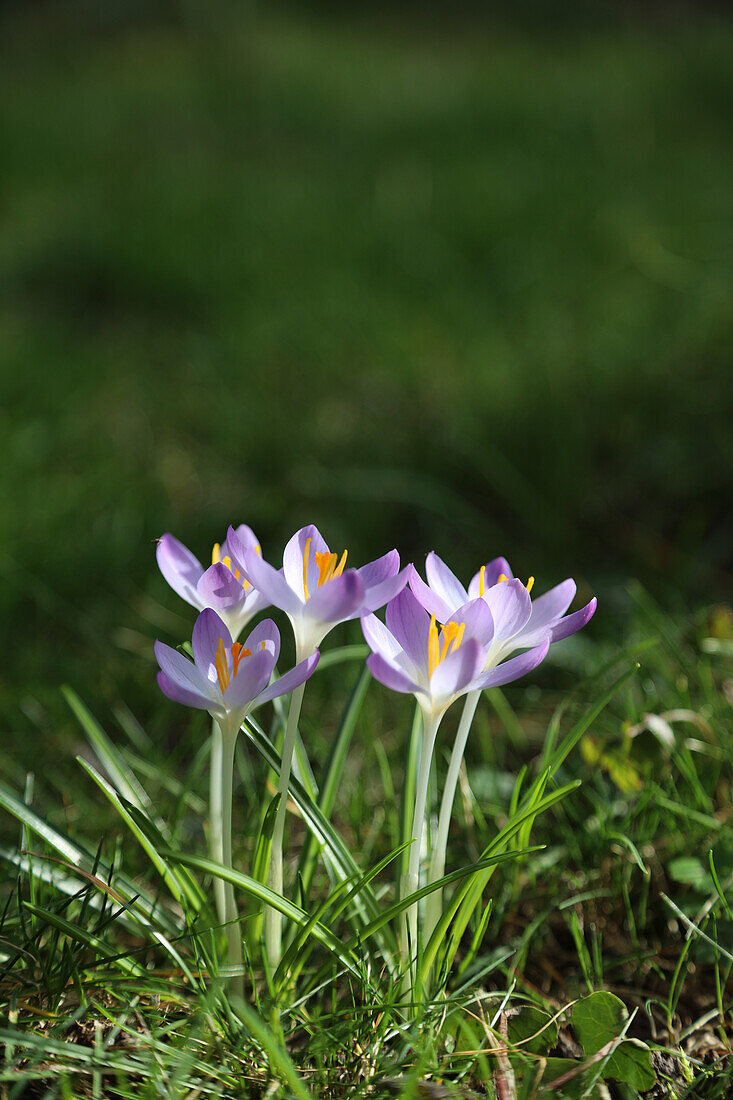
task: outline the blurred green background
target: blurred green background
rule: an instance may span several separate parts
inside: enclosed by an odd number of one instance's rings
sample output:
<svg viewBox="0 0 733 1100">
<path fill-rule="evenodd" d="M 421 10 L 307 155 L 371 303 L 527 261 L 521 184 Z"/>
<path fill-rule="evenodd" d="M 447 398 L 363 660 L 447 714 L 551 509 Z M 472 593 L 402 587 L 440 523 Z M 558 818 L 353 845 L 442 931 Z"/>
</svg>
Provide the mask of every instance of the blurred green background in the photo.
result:
<svg viewBox="0 0 733 1100">
<path fill-rule="evenodd" d="M 154 700 L 149 640 L 157 633 L 181 637 L 192 619 L 156 573 L 153 539 L 171 529 L 204 559 L 229 522 L 250 522 L 273 560 L 294 528 L 312 519 L 356 565 L 396 544 L 407 561 L 435 547 L 463 573 L 501 552 L 542 590 L 570 573 L 603 600 L 592 631 L 614 641 L 624 614 L 624 582 L 634 575 L 668 608 L 694 608 L 729 596 L 732 547 L 733 23 L 722 8 L 655 5 L 264 6 L 163 2 L 100 5 L 87 2 L 0 4 L 0 414 L 4 460 L 0 469 L 0 613 L 4 638 L 0 701 L 7 730 L 41 723 L 61 681 L 108 698 L 131 688 Z"/>
</svg>

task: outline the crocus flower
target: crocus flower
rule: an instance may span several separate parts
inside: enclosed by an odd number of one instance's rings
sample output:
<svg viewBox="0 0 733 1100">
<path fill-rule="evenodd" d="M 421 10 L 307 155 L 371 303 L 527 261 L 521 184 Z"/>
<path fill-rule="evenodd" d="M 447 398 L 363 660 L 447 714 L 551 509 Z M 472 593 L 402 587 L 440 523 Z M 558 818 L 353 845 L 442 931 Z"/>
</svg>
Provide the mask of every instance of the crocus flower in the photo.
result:
<svg viewBox="0 0 733 1100">
<path fill-rule="evenodd" d="M 371 613 L 361 618 L 365 638 L 373 652 L 366 660 L 373 676 L 391 690 L 414 694 L 424 714 L 434 717 L 443 714 L 455 699 L 469 692 L 503 685 L 523 675 L 538 665 L 547 653 L 549 641 L 546 637 L 530 650 L 495 667 L 490 660 L 494 636 L 494 623 L 487 602 L 479 598 L 465 601 L 448 615 L 443 616 L 443 625 L 439 627 L 436 614 L 430 614 L 411 591 L 405 587 L 386 607 L 386 627 Z"/>
<path fill-rule="evenodd" d="M 227 542 L 233 562 L 269 603 L 283 610 L 290 618 L 296 641 L 297 653 L 300 658 L 314 651 L 335 625 L 380 608 L 406 585 L 410 566 L 399 572 L 399 555 L 395 549 L 359 569 L 346 569 L 347 550 L 340 556 L 331 552 L 315 525 L 309 525 L 296 532 L 285 547 L 282 569 L 278 570 L 262 559 L 231 527 L 228 532 Z"/>
<path fill-rule="evenodd" d="M 228 540 L 222 545 L 215 542 L 212 553 L 212 564 L 206 569 L 191 551 L 172 535 L 167 532 L 159 539 L 156 552 L 159 567 L 168 584 L 187 602 L 200 611 L 208 607 L 217 612 L 235 639 L 256 614 L 268 606 L 268 601 L 251 584 L 232 563 Z M 236 528 L 237 544 L 260 554 L 260 546 L 251 528 L 243 524 Z"/>
<path fill-rule="evenodd" d="M 590 620 L 598 604 L 594 597 L 584 608 L 569 615 L 565 614 L 576 592 L 575 581 L 567 579 L 534 600 L 530 596 L 535 578 L 530 577 L 526 585 L 514 577 L 506 559 L 499 557 L 484 565 L 474 576 L 466 589 L 445 563 L 432 551 L 426 558 L 427 585 L 413 567 L 411 572 L 410 587 L 422 605 L 441 622 L 449 621 L 467 600 L 482 599 L 491 612 L 494 628 L 487 659 L 489 665 L 496 665 L 517 649 L 533 649 L 547 639 L 550 644 L 580 630 Z"/>
<path fill-rule="evenodd" d="M 280 634 L 272 619 L 263 620 L 250 634 L 243 644 L 233 641 L 230 631 L 214 610 L 205 608 L 197 618 L 192 634 L 193 662 L 178 651 L 159 641 L 155 642 L 155 653 L 160 669 L 157 677 L 160 688 L 171 699 L 191 707 L 206 710 L 220 723 L 231 729 L 238 729 L 250 711 L 271 699 L 289 692 L 304 682 L 315 669 L 320 656 L 317 651 L 271 684 L 270 679 L 280 653 Z"/>
</svg>

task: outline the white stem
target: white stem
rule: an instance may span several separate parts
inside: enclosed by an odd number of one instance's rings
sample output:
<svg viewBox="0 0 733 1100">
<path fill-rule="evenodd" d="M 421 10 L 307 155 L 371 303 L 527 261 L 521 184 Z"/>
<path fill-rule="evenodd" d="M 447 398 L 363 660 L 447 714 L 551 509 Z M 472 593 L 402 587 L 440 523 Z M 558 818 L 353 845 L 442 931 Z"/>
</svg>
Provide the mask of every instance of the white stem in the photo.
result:
<svg viewBox="0 0 733 1100">
<path fill-rule="evenodd" d="M 222 864 L 228 868 L 232 868 L 232 809 L 234 760 L 238 726 L 233 728 L 223 723 L 221 728 L 222 738 Z M 222 881 L 224 888 L 226 932 L 228 953 L 227 963 L 230 968 L 236 969 L 237 973 L 231 976 L 228 983 L 230 989 L 239 997 L 244 998 L 242 937 L 233 887 L 231 883 Z"/>
<path fill-rule="evenodd" d="M 209 822 L 209 847 L 211 859 L 219 863 L 223 862 L 222 831 L 222 782 L 223 736 L 217 720 L 213 718 L 212 723 L 210 764 L 210 799 Z M 214 878 L 214 894 L 217 914 L 221 923 L 225 923 L 225 885 L 222 879 Z"/>
<path fill-rule="evenodd" d="M 281 767 L 278 787 L 279 801 L 273 832 L 268 877 L 268 886 L 275 893 L 283 896 L 283 840 L 292 760 L 305 686 L 305 681 L 292 692 L 283 746 Z M 282 913 L 270 907 L 266 907 L 264 920 L 265 947 L 271 971 L 275 970 L 280 961 L 282 952 Z"/>
<path fill-rule="evenodd" d="M 431 859 L 428 878 L 429 885 L 437 881 L 445 874 L 446 852 L 452 811 L 462 761 L 473 718 L 482 692 L 477 690 L 467 695 L 452 751 L 441 802 L 436 840 Z M 428 942 L 442 915 L 442 890 L 437 890 L 427 896 L 425 918 L 425 941 Z"/>
<path fill-rule="evenodd" d="M 425 818 L 428 786 L 433 749 L 442 714 L 434 715 L 423 712 L 423 734 L 415 793 L 415 799 L 411 835 L 411 843 L 407 875 L 405 882 L 405 895 L 408 896 L 418 889 L 422 837 Z M 410 999 L 415 1004 L 418 993 L 417 987 L 418 941 L 418 903 L 414 902 L 407 911 L 408 940 L 403 945 L 403 961 L 409 969 L 409 981 Z"/>
</svg>

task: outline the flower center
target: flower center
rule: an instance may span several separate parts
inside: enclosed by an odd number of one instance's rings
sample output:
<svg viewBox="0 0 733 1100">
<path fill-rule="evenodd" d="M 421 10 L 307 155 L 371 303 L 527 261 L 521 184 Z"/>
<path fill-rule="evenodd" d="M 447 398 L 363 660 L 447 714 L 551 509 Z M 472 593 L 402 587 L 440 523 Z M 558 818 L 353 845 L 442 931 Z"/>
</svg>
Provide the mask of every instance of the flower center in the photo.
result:
<svg viewBox="0 0 733 1100">
<path fill-rule="evenodd" d="M 459 648 L 465 632 L 465 623 L 459 624 L 451 620 L 442 627 L 442 645 L 435 615 L 431 615 L 428 644 L 429 668 L 429 674 L 432 678 L 433 673 L 449 652 L 453 652 Z"/>
<path fill-rule="evenodd" d="M 319 573 L 317 588 L 342 574 L 347 560 L 348 551 L 344 550 L 340 560 L 336 553 L 315 551 L 315 560 Z M 308 575 L 311 540 L 310 536 L 306 541 L 303 553 L 303 583 L 305 600 L 309 600 Z"/>
<path fill-rule="evenodd" d="M 212 564 L 222 563 L 228 569 L 243 586 L 246 592 L 251 587 L 250 582 L 242 577 L 239 569 L 232 567 L 231 556 L 225 555 L 222 559 L 221 552 L 221 544 L 215 543 L 212 550 Z M 255 548 L 255 552 L 261 556 L 261 548 L 258 543 Z"/>
<path fill-rule="evenodd" d="M 251 650 L 245 648 L 238 642 L 233 643 L 231 647 L 232 661 L 232 671 L 230 677 L 226 649 L 223 638 L 220 638 L 215 656 L 215 666 L 219 685 L 222 692 L 226 691 L 232 681 L 237 675 L 241 661 L 245 658 L 251 656 Z M 261 643 L 264 652 L 266 646 L 264 639 Z"/>
</svg>

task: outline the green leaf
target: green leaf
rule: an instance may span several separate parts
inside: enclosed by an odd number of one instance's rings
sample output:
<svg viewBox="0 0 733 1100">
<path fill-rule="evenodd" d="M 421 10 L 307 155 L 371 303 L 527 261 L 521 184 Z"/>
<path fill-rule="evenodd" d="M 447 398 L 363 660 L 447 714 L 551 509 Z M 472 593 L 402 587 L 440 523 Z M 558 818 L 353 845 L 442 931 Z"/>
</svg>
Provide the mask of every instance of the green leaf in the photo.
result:
<svg viewBox="0 0 733 1100">
<path fill-rule="evenodd" d="M 576 1003 L 572 1010 L 572 1022 L 575 1033 L 584 1050 L 587 1058 L 593 1055 L 622 1034 L 627 1023 L 628 1014 L 623 1002 L 611 993 L 602 991 L 593 993 Z M 602 1077 L 622 1081 L 642 1092 L 652 1088 L 657 1078 L 652 1067 L 650 1052 L 644 1043 L 633 1039 L 623 1039 L 617 1048 L 607 1057 L 602 1068 Z"/>
<path fill-rule="evenodd" d="M 547 1013 L 532 1005 L 524 1005 L 516 1013 L 507 1016 L 507 1033 L 509 1043 L 513 1046 L 518 1046 L 524 1053 L 543 1054 L 554 1047 L 557 1041 L 558 1029 L 556 1022 Z"/>
</svg>

